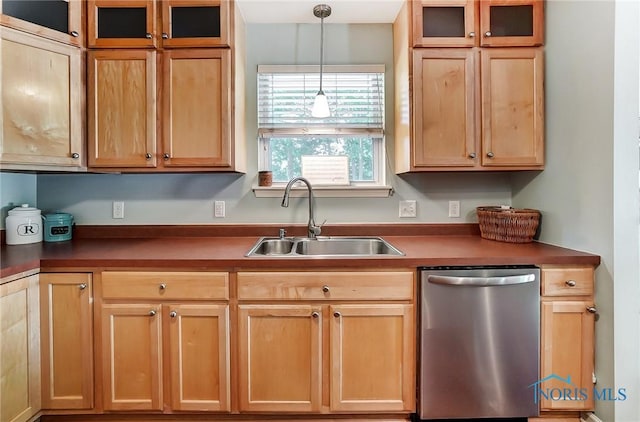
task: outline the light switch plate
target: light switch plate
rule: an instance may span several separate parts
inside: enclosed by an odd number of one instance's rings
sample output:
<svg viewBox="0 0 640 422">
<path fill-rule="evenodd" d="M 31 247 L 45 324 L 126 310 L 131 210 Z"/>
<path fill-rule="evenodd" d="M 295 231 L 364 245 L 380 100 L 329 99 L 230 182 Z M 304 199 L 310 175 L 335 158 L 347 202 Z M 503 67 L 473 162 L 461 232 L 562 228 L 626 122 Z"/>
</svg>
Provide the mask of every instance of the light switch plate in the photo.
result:
<svg viewBox="0 0 640 422">
<path fill-rule="evenodd" d="M 114 201 L 112 204 L 112 218 L 115 219 L 123 219 L 124 217 L 124 202 L 122 201 Z"/>
<path fill-rule="evenodd" d="M 221 218 L 225 217 L 225 201 L 214 201 L 214 216 L 217 218 Z"/>
<path fill-rule="evenodd" d="M 399 217 L 404 218 L 415 218 L 417 215 L 417 200 L 405 200 L 399 202 Z"/>
</svg>

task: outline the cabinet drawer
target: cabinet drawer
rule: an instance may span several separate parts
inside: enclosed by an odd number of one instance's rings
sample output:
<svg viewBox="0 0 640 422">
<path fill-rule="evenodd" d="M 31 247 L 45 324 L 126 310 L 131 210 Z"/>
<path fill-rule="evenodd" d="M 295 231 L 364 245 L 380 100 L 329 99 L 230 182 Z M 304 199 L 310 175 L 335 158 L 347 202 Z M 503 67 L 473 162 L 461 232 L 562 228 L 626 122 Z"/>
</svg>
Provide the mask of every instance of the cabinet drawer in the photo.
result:
<svg viewBox="0 0 640 422">
<path fill-rule="evenodd" d="M 409 271 L 397 272 L 241 272 L 237 274 L 238 290 L 238 299 L 243 300 L 360 300 L 411 300 L 413 296 L 413 285 L 414 273 Z"/>
<path fill-rule="evenodd" d="M 224 300 L 228 299 L 228 273 L 224 272 L 132 272 L 108 271 L 102 273 L 102 296 L 106 299 L 145 299 L 158 300 L 169 299 Z"/>
<path fill-rule="evenodd" d="M 592 267 L 580 267 L 542 266 L 541 276 L 542 296 L 558 296 L 593 295 L 594 271 Z"/>
</svg>

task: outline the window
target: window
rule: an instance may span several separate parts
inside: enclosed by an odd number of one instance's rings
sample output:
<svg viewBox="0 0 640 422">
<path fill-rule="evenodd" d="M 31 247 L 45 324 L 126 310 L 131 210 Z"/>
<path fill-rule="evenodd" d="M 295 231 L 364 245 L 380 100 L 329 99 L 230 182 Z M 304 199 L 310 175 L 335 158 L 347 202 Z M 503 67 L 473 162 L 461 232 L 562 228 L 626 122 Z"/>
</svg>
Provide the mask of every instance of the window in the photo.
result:
<svg viewBox="0 0 640 422">
<path fill-rule="evenodd" d="M 331 116 L 324 119 L 318 119 L 311 116 L 311 109 L 319 87 L 319 66 L 258 66 L 258 104 L 259 168 L 272 170 L 274 185 L 285 183 L 293 177 L 302 176 L 302 156 L 346 156 L 348 161 L 349 186 L 383 186 L 384 180 L 384 65 L 365 66 L 325 66 L 323 73 L 323 90 L 328 98 Z M 336 163 L 332 159 L 327 165 Z M 322 163 L 316 164 L 322 170 Z"/>
</svg>

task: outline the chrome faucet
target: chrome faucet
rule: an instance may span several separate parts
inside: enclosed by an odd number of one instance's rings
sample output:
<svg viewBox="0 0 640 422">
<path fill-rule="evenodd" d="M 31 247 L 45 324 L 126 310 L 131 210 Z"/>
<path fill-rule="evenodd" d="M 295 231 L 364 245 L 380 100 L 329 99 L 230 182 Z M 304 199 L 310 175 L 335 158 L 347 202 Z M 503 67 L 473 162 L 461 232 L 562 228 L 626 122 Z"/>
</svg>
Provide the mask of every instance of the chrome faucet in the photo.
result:
<svg viewBox="0 0 640 422">
<path fill-rule="evenodd" d="M 290 191 L 292 187 L 296 182 L 300 181 L 306 184 L 308 190 L 309 206 L 308 233 L 308 237 L 313 239 L 321 233 L 321 225 L 316 225 L 314 218 L 314 198 L 311 184 L 308 180 L 302 177 L 295 177 L 289 181 L 286 187 L 281 205 L 283 207 L 288 207 L 289 201 Z"/>
</svg>

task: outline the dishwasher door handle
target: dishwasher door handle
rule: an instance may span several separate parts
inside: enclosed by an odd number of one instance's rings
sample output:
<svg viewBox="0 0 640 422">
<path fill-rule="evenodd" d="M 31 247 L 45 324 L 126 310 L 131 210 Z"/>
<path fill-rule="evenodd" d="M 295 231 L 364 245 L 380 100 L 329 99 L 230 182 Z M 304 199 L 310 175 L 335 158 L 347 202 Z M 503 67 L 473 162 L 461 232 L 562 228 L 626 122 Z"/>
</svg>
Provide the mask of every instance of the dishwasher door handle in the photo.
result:
<svg viewBox="0 0 640 422">
<path fill-rule="evenodd" d="M 434 284 L 461 286 L 473 286 L 477 287 L 488 286 L 502 286 L 528 283 L 535 281 L 535 274 L 526 274 L 522 275 L 505 276 L 489 277 L 452 276 L 432 275 L 427 275 L 427 281 Z"/>
</svg>

